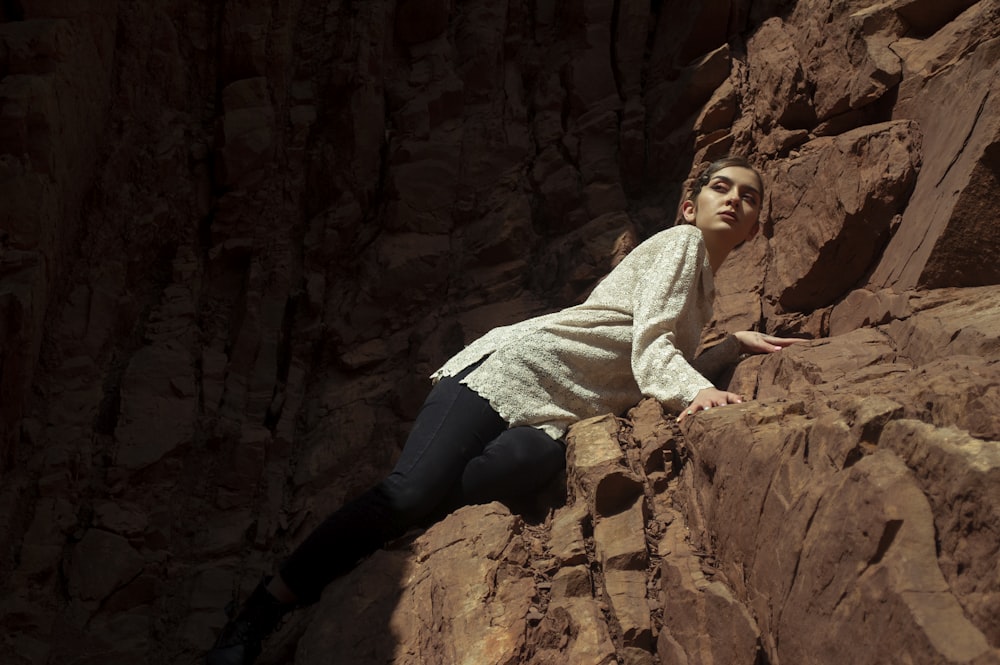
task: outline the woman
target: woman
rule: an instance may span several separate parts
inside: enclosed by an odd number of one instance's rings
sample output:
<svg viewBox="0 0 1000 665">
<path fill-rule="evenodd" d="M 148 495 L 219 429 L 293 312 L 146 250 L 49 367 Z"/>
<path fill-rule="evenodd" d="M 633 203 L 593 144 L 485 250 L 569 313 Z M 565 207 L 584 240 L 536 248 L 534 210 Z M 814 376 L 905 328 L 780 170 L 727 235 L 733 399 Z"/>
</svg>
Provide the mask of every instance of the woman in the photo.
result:
<svg viewBox="0 0 1000 665">
<path fill-rule="evenodd" d="M 680 411 L 679 420 L 710 407 L 742 402 L 739 395 L 718 389 L 702 374 L 735 361 L 739 353 L 772 353 L 795 341 L 748 331 L 740 332 L 708 351 L 691 364 L 703 327 L 709 321 L 714 293 L 713 275 L 733 248 L 757 234 L 764 186 L 758 173 L 743 158 L 731 157 L 712 163 L 697 180 L 680 209 L 685 223 L 663 231 L 636 247 L 594 290 L 583 304 L 489 332 L 455 356 L 431 377 L 436 383 L 420 412 L 393 472 L 375 487 L 329 516 L 286 560 L 278 574 L 258 586 L 235 619 L 227 624 L 207 659 L 208 665 L 251 664 L 261 652 L 261 642 L 290 608 L 315 601 L 329 581 L 350 569 L 361 559 L 421 521 L 462 505 L 500 500 L 508 503 L 537 491 L 565 466 L 565 450 L 561 438 L 570 424 L 594 415 L 623 412 L 644 397 L 655 397 L 668 408 Z"/>
</svg>

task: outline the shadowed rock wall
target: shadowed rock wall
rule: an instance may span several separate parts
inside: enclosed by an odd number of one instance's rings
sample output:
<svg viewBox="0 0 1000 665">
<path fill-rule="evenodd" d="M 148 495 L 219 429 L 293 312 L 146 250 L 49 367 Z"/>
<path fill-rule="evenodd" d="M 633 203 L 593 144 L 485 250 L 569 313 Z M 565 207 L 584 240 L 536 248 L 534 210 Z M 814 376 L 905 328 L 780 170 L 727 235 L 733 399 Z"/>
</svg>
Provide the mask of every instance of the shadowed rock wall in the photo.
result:
<svg viewBox="0 0 1000 665">
<path fill-rule="evenodd" d="M 233 592 L 247 589 L 329 512 L 389 469 L 438 363 L 489 328 L 579 301 L 629 246 L 672 222 L 683 185 L 702 163 L 732 151 L 749 155 L 767 178 L 766 232 L 737 251 L 719 272 L 716 314 L 705 343 L 748 327 L 816 340 L 775 356 L 742 362 L 730 384 L 758 402 L 701 414 L 680 431 L 647 402 L 622 421 L 610 416 L 573 429 L 566 504 L 527 523 L 498 506 L 470 508 L 372 558 L 278 636 L 264 660 L 324 663 L 333 643 L 355 662 L 781 663 L 998 662 L 997 489 L 1000 238 L 993 201 L 1000 182 L 1000 4 L 995 0 L 600 2 L 412 0 L 185 3 L 178 0 L 7 0 L 0 4 L 0 482 L 0 660 L 13 663 L 190 662 L 210 642 Z"/>
</svg>

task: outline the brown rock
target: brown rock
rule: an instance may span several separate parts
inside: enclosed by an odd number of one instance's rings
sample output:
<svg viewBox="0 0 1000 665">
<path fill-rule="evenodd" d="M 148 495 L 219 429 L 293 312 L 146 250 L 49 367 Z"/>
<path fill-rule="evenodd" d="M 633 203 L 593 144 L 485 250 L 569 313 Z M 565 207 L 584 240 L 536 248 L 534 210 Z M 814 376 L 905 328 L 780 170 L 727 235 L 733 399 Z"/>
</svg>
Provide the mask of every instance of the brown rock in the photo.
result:
<svg viewBox="0 0 1000 665">
<path fill-rule="evenodd" d="M 929 291 L 910 296 L 910 307 L 918 312 L 914 316 L 892 321 L 884 328 L 899 345 L 905 349 L 906 355 L 918 363 L 960 355 L 967 355 L 985 358 L 995 358 L 998 352 L 996 325 L 999 315 L 997 305 L 1000 300 L 1000 293 L 994 286 L 975 289 Z"/>
<path fill-rule="evenodd" d="M 795 634 L 791 645 L 786 634 L 779 652 L 805 662 L 852 659 L 849 641 L 835 634 L 818 642 L 798 637 L 818 634 L 818 624 L 830 620 L 843 627 L 872 604 L 899 606 L 899 612 L 877 612 L 880 623 L 905 622 L 882 634 L 912 635 L 909 645 L 881 643 L 870 657 L 874 663 L 908 648 L 917 653 L 938 653 L 947 663 L 986 654 L 988 646 L 980 631 L 965 619 L 937 566 L 930 507 L 903 464 L 892 455 L 880 450 L 839 474 L 817 474 L 810 469 L 815 452 L 803 429 L 790 429 L 786 417 L 780 439 L 785 450 L 760 445 L 767 430 L 777 433 L 773 425 L 757 424 L 754 434 L 739 434 L 740 425 L 728 417 L 730 440 L 754 438 L 752 457 L 739 463 L 741 478 L 772 477 L 766 493 L 754 490 L 756 498 L 735 498 L 741 492 L 732 487 L 729 468 L 716 453 L 698 461 L 698 468 L 711 470 L 712 486 L 728 488 L 706 504 L 707 495 L 700 494 L 708 523 L 715 523 L 714 514 L 724 513 L 734 518 L 724 530 L 713 529 L 726 559 L 755 561 L 754 572 L 744 572 L 754 596 L 769 587 L 758 608 L 763 630 Z M 736 501 L 755 517 L 756 529 L 742 528 Z M 949 630 L 968 635 L 960 647 L 942 638 Z M 777 546 L 779 534 L 801 546 Z M 820 580 L 823 587 L 810 587 L 804 580 Z M 736 543 L 749 543 L 755 555 Z M 854 520 L 844 520 L 844 514 L 856 516 Z"/>
<path fill-rule="evenodd" d="M 655 66 L 668 68 L 671 63 L 686 64 L 726 43 L 738 20 L 739 8 L 727 0 L 699 4 L 689 12 L 661 12 L 652 61 Z"/>
<path fill-rule="evenodd" d="M 830 304 L 864 277 L 878 257 L 878 248 L 888 239 L 890 222 L 901 207 L 901 199 L 911 188 L 916 176 L 918 140 L 916 127 L 910 123 L 888 123 L 849 132 L 832 140 L 820 139 L 799 157 L 784 163 L 772 186 L 772 222 L 775 226 L 771 247 L 773 262 L 768 270 L 766 289 L 778 294 L 778 302 L 785 311 L 806 311 Z"/>
<path fill-rule="evenodd" d="M 89 529 L 78 544 L 73 549 L 67 574 L 72 595 L 85 601 L 103 600 L 130 581 L 141 571 L 144 565 L 143 557 L 131 547 L 123 537 L 98 529 Z"/>
<path fill-rule="evenodd" d="M 20 550 L 24 563 L 18 570 L 19 574 L 30 580 L 50 581 L 57 576 L 66 545 L 68 531 L 77 525 L 76 509 L 69 502 L 62 498 L 51 498 L 36 503 L 34 516 L 24 535 Z"/>
<path fill-rule="evenodd" d="M 830 334 L 834 337 L 862 327 L 868 327 L 887 323 L 891 321 L 906 318 L 909 313 L 907 298 L 889 290 L 881 290 L 876 292 L 860 289 L 851 292 L 833 308 L 830 317 Z"/>
<path fill-rule="evenodd" d="M 649 148 L 647 171 L 661 183 L 669 177 L 683 178 L 685 174 L 680 173 L 676 161 L 676 150 L 675 141 L 683 141 L 686 145 L 690 140 L 690 127 L 686 122 L 697 118 L 702 107 L 729 78 L 732 62 L 729 46 L 722 45 L 692 63 L 675 76 L 657 78 L 647 93 L 647 120 Z"/>
<path fill-rule="evenodd" d="M 570 478 L 570 487 L 579 489 L 583 497 L 586 487 L 594 487 L 607 472 L 619 469 L 625 459 L 617 440 L 619 424 L 613 416 L 598 416 L 584 421 L 572 427 L 567 437 L 567 465 Z"/>
<path fill-rule="evenodd" d="M 971 533 L 959 527 L 953 491 L 983 498 L 975 505 L 990 506 L 986 480 L 994 465 L 983 441 L 955 428 L 994 440 L 1000 418 L 981 398 L 1000 386 L 993 364 L 997 345 L 979 327 L 992 318 L 992 292 L 985 299 L 972 297 L 965 307 L 930 293 L 904 298 L 897 308 L 911 314 L 876 331 L 863 328 L 830 340 L 792 347 L 757 364 L 757 386 L 785 384 L 794 389 L 769 393 L 776 398 L 802 397 L 799 403 L 772 402 L 757 409 L 750 420 L 727 408 L 695 421 L 689 435 L 707 428 L 726 441 L 745 441 L 746 451 L 695 448 L 693 464 L 685 469 L 702 479 L 687 478 L 687 510 L 717 543 L 716 556 L 732 567 L 739 597 L 757 598 L 764 586 L 775 590 L 753 606 L 764 634 L 820 634 L 814 622 L 826 614 L 843 627 L 869 603 L 900 607 L 900 612 L 879 613 L 879 621 L 892 622 L 905 615 L 911 623 L 883 630 L 912 636 L 905 646 L 880 644 L 878 652 L 864 656 L 876 662 L 907 649 L 944 662 L 994 658 L 995 624 L 985 618 L 996 594 L 991 587 L 962 577 L 972 545 L 966 537 L 949 538 L 943 547 L 938 533 Z M 844 638 L 829 641 L 770 648 L 806 663 L 857 658 L 846 651 Z M 843 591 L 837 599 L 806 585 L 802 574 Z M 776 597 L 800 606 L 775 612 Z M 977 523 L 992 524 L 993 515 L 975 510 Z M 769 615 L 782 622 L 805 621 L 800 627 L 773 625 Z M 661 640 L 661 648 L 676 651 L 679 641 Z M 806 356 L 819 364 L 790 369 Z M 965 634 L 960 647 L 944 634 Z M 725 527 L 710 527 L 724 514 Z M 769 478 L 764 489 L 753 478 Z M 740 367 L 734 380 L 751 370 Z M 993 579 L 984 569 L 978 580 Z M 736 543 L 754 543 L 747 551 Z M 984 416 L 969 420 L 973 411 Z M 736 515 L 746 509 L 745 521 Z"/>
<path fill-rule="evenodd" d="M 976 225 L 973 220 L 982 218 L 984 200 L 977 192 L 995 182 L 997 169 L 996 145 L 1000 134 L 1000 113 L 985 101 L 997 84 L 999 40 L 995 39 L 971 46 L 970 56 L 931 77 L 916 76 L 904 108 L 920 125 L 923 137 L 923 167 L 900 225 L 871 280 L 871 284 L 900 291 L 915 287 L 973 286 L 997 283 L 997 249 L 1000 245 L 992 227 Z M 966 97 L 967 91 L 974 91 L 971 98 Z"/>
<path fill-rule="evenodd" d="M 1000 636 L 995 621 L 1000 603 L 1000 586 L 996 582 L 996 559 L 990 555 L 996 545 L 992 535 L 997 530 L 998 518 L 995 497 L 998 486 L 995 478 L 1000 471 L 1000 458 L 995 443 L 975 438 L 953 428 L 939 428 L 917 421 L 899 419 L 887 424 L 878 441 L 879 445 L 895 453 L 916 475 L 921 489 L 927 497 L 934 513 L 935 537 L 941 569 L 949 585 L 960 599 L 965 617 L 982 632 L 992 646 L 1000 642 Z"/>
<path fill-rule="evenodd" d="M 327 659 L 333 643 L 354 662 L 648 663 L 653 662 L 999 662 L 994 443 L 1000 439 L 998 246 L 992 193 L 997 187 L 999 5 L 996 0 L 818 0 L 682 3 L 531 2 L 216 3 L 191 12 L 176 3 L 14 0 L 0 3 L 0 574 L 0 662 L 196 662 L 220 626 L 231 594 L 250 588 L 328 513 L 390 470 L 437 365 L 487 329 L 579 302 L 632 243 L 672 223 L 682 187 L 705 162 L 734 150 L 761 166 L 767 190 L 763 233 L 733 253 L 716 276 L 718 296 L 705 344 L 749 328 L 814 338 L 777 354 L 743 360 L 727 386 L 758 401 L 698 414 L 678 427 L 653 403 L 577 425 L 570 434 L 569 497 L 524 524 L 496 506 L 470 509 L 370 559 L 271 639 L 261 665 Z"/>
<path fill-rule="evenodd" d="M 603 517 L 596 523 L 594 530 L 595 550 L 605 572 L 613 570 L 645 570 L 648 561 L 644 528 L 646 517 L 642 502 L 640 498 L 629 508 L 615 515 Z"/>
<path fill-rule="evenodd" d="M 19 433 L 15 424 L 25 415 L 23 409 L 38 364 L 46 314 L 51 304 L 56 277 L 68 266 L 69 255 L 78 240 L 80 207 L 97 161 L 100 131 L 112 94 L 110 68 L 115 38 L 115 9 L 97 6 L 82 16 L 79 6 L 58 7 L 54 14 L 43 6 L 35 7 L 27 17 L 19 3 L 10 7 L 19 17 L 3 23 L 0 32 L 0 72 L 0 154 L 0 200 L 4 201 L 0 215 L 0 254 L 2 258 L 0 298 L 5 321 L 0 331 L 0 362 L 4 363 L 0 432 L 0 474 L 10 467 Z"/>
<path fill-rule="evenodd" d="M 582 504 L 578 503 L 573 505 L 571 509 L 559 511 L 554 515 L 550 528 L 549 548 L 565 571 L 570 566 L 576 566 L 585 562 L 587 557 L 586 549 L 584 544 L 583 527 L 584 522 L 589 516 Z"/>
<path fill-rule="evenodd" d="M 904 32 L 904 26 L 892 9 L 886 5 L 868 6 L 862 3 L 821 4 L 805 2 L 797 5 L 788 21 L 798 27 L 801 32 L 798 45 L 800 52 L 807 57 L 806 68 L 815 90 L 813 95 L 817 118 L 823 120 L 869 104 L 880 98 L 900 80 L 901 63 L 888 46 Z"/>
<path fill-rule="evenodd" d="M 421 142 L 401 146 L 395 158 L 396 166 L 392 170 L 392 183 L 398 202 L 394 202 L 392 213 L 392 227 L 404 231 L 427 233 L 447 233 L 452 227 L 451 211 L 454 205 L 459 164 L 460 147 L 449 142 L 434 143 Z"/>
<path fill-rule="evenodd" d="M 191 419 L 195 409 L 195 385 L 191 360 L 187 351 L 171 343 L 156 347 L 148 347 L 135 355 L 123 377 L 121 412 L 115 434 L 119 444 L 116 459 L 117 464 L 127 469 L 140 469 L 156 462 L 180 447 L 190 443 L 194 434 Z M 146 425 L 152 419 L 159 423 L 159 427 L 151 429 Z"/>
<path fill-rule="evenodd" d="M 255 184 L 263 174 L 262 169 L 273 159 L 275 143 L 274 129 L 275 119 L 274 112 L 269 102 L 265 78 L 258 77 L 234 82 L 223 90 L 223 101 L 226 111 L 223 121 L 224 145 L 222 152 L 223 182 L 231 186 L 244 187 Z"/>
<path fill-rule="evenodd" d="M 617 33 L 614 37 L 616 60 L 615 65 L 620 77 L 620 89 L 627 99 L 640 92 L 642 88 L 642 70 L 646 40 L 649 29 L 650 15 L 648 5 L 641 0 L 625 0 L 617 6 Z"/>
<path fill-rule="evenodd" d="M 556 647 L 540 648 L 531 659 L 526 661 L 535 665 L 556 665 L 560 663 L 571 662 L 583 665 L 610 665 L 617 661 L 617 653 L 604 621 L 604 616 L 597 604 L 590 600 L 569 599 L 550 603 L 548 617 L 559 617 L 561 625 L 558 633 L 566 636 L 565 643 L 561 643 Z"/>
<path fill-rule="evenodd" d="M 926 35 L 932 33 L 953 19 L 963 10 L 971 5 L 976 4 L 970 0 L 952 0 L 945 2 L 931 2 L 927 0 L 906 0 L 902 2 L 895 3 L 893 10 L 917 33 Z"/>
<path fill-rule="evenodd" d="M 753 120 L 766 135 L 780 129 L 799 129 L 813 126 L 816 122 L 816 115 L 810 97 L 805 73 L 793 40 L 780 17 L 766 20 L 757 30 L 748 44 L 748 50 L 752 57 L 766 59 L 761 62 L 751 62 L 750 71 L 754 77 L 749 84 L 755 90 L 774 90 L 774 95 L 756 97 L 753 112 Z M 777 154 L 776 150 L 764 154 Z M 763 76 L 774 77 L 765 80 Z M 725 126 L 732 125 L 730 120 Z"/>
<path fill-rule="evenodd" d="M 431 286 L 439 288 L 447 277 L 447 272 L 443 269 L 449 257 L 450 238 L 443 234 L 426 234 L 407 233 L 387 235 L 380 238 L 366 267 L 373 285 L 373 295 L 383 298 L 401 291 L 411 291 L 411 297 Z"/>
<path fill-rule="evenodd" d="M 592 598 L 593 582 L 588 570 L 585 566 L 561 567 L 553 578 L 552 588 L 553 604 L 557 605 L 565 599 L 578 598 Z M 584 540 L 580 538 L 581 545 Z"/>
<path fill-rule="evenodd" d="M 696 146 L 707 144 L 719 133 L 727 134 L 738 111 L 738 101 L 735 89 L 728 80 L 722 83 L 705 105 L 703 110 L 695 122 L 693 129 L 698 134 L 702 136 Z"/>
<path fill-rule="evenodd" d="M 299 644 L 295 657 L 297 663 L 327 662 L 330 652 L 353 662 L 370 662 L 375 659 L 400 663 L 448 662 L 507 663 L 523 648 L 525 624 L 534 582 L 512 556 L 520 546 L 519 520 L 497 504 L 461 509 L 414 542 L 416 555 L 412 560 L 397 552 L 380 552 L 362 565 L 354 575 L 334 583 L 324 595 L 315 618 Z M 360 622 L 345 622 L 342 617 L 358 617 Z M 363 624 L 370 628 L 362 634 L 357 631 Z"/>
<path fill-rule="evenodd" d="M 396 10 L 396 34 L 405 44 L 416 44 L 428 41 L 438 36 L 447 28 L 450 3 L 444 0 L 431 3 L 410 0 L 400 3 Z"/>
<path fill-rule="evenodd" d="M 632 647 L 648 652 L 652 645 L 652 624 L 649 605 L 646 599 L 647 580 L 645 571 L 625 570 L 606 570 L 604 578 L 604 591 L 614 614 L 615 621 L 621 631 L 623 645 L 627 648 Z"/>
<path fill-rule="evenodd" d="M 661 601 L 663 609 L 663 626 L 657 640 L 657 652 L 662 663 L 703 663 L 724 662 L 736 664 L 758 662 L 760 631 L 746 607 L 737 601 L 724 583 L 707 578 L 702 569 L 701 560 L 690 548 L 682 522 L 677 518 L 667 529 L 659 545 L 659 550 L 664 556 L 661 567 Z"/>
</svg>

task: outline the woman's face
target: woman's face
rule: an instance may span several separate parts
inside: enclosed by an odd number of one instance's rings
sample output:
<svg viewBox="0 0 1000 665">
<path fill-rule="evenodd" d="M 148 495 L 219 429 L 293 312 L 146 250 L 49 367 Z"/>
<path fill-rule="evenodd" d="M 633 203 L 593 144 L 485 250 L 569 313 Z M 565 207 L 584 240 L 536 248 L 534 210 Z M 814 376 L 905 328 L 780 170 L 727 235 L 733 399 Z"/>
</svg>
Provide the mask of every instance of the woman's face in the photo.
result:
<svg viewBox="0 0 1000 665">
<path fill-rule="evenodd" d="M 682 213 L 686 221 L 698 227 L 706 237 L 710 236 L 728 246 L 734 247 L 753 236 L 759 228 L 758 222 L 762 201 L 762 188 L 759 178 L 753 170 L 737 166 L 730 166 L 722 169 L 713 174 L 708 182 L 697 194 L 695 201 L 685 201 L 682 207 Z"/>
</svg>

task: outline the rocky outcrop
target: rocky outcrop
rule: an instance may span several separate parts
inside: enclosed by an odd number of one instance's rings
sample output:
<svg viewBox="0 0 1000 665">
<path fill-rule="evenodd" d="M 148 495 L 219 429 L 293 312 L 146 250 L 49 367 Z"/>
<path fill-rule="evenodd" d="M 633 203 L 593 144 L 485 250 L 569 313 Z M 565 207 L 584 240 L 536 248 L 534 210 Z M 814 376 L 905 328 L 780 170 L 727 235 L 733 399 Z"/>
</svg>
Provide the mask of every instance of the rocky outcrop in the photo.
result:
<svg viewBox="0 0 1000 665">
<path fill-rule="evenodd" d="M 0 662 L 191 662 L 212 639 L 228 599 L 246 590 L 331 510 L 389 469 L 437 364 L 487 329 L 578 301 L 634 243 L 672 222 L 682 187 L 703 162 L 731 151 L 748 155 L 766 175 L 766 225 L 717 274 L 716 316 L 704 337 L 708 346 L 732 330 L 754 328 L 811 340 L 769 357 L 745 359 L 726 381 L 755 401 L 698 415 L 678 428 L 654 403 L 578 425 L 571 432 L 566 496 L 522 517 L 498 505 L 467 508 L 371 557 L 277 635 L 264 657 L 272 663 L 326 661 L 331 645 L 357 662 L 717 663 L 998 662 L 996 474 L 1000 244 L 992 201 L 998 186 L 1000 4 L 996 0 L 647 3 L 398 0 L 189 3 L 8 0 L 0 4 L 0 481 Z"/>
<path fill-rule="evenodd" d="M 733 382 L 762 400 L 753 409 L 721 409 L 695 421 L 685 434 L 692 455 L 683 475 L 685 511 L 736 589 L 770 641 L 768 651 L 782 662 L 997 662 L 996 589 L 991 588 L 992 562 L 972 563 L 968 552 L 994 549 L 997 519 L 990 498 L 996 472 L 999 412 L 985 403 L 1000 384 L 996 351 L 997 290 L 987 288 L 965 291 L 965 306 L 952 299 L 954 292 L 913 297 L 908 318 L 793 348 L 776 356 L 739 367 Z M 881 636 L 876 642 L 858 642 L 857 626 Z M 772 381 L 779 374 L 786 389 Z"/>
<path fill-rule="evenodd" d="M 623 419 L 608 415 L 574 425 L 568 437 L 567 499 L 538 524 L 526 524 L 498 505 L 465 508 L 410 542 L 371 558 L 355 574 L 332 585 L 307 622 L 294 662 L 322 662 L 331 649 L 357 662 L 690 663 L 969 663 L 1000 663 L 996 547 L 1000 415 L 992 397 L 1000 390 L 1000 369 L 996 333 L 1000 296 L 995 289 L 963 290 L 964 304 L 948 291 L 904 297 L 910 314 L 903 320 L 789 348 L 774 356 L 744 361 L 731 384 L 758 401 L 699 413 L 680 428 L 652 401 L 643 402 Z M 359 607 L 378 616 L 346 625 L 341 617 L 358 615 Z M 510 627 L 503 640 L 490 637 L 497 623 Z M 470 625 L 466 607 L 475 606 L 475 625 Z"/>
<path fill-rule="evenodd" d="M 296 662 L 321 662 L 332 649 L 358 662 L 725 663 L 985 663 L 1000 662 L 996 546 L 1000 414 L 993 398 L 1000 389 L 1000 362 L 996 335 L 1000 293 L 985 288 L 963 291 L 964 304 L 948 291 L 906 297 L 908 318 L 792 347 L 774 356 L 746 360 L 731 382 L 757 402 L 709 410 L 678 426 L 652 401 L 645 401 L 621 419 L 608 415 L 574 425 L 568 437 L 567 499 L 538 524 L 525 524 L 497 504 L 463 509 L 401 548 L 380 553 L 326 592 L 294 654 Z M 377 620 L 343 623 L 359 606 L 379 612 Z M 497 623 L 510 627 L 503 640 L 491 637 Z M 476 625 L 471 625 L 465 608 L 475 606 Z"/>
</svg>

